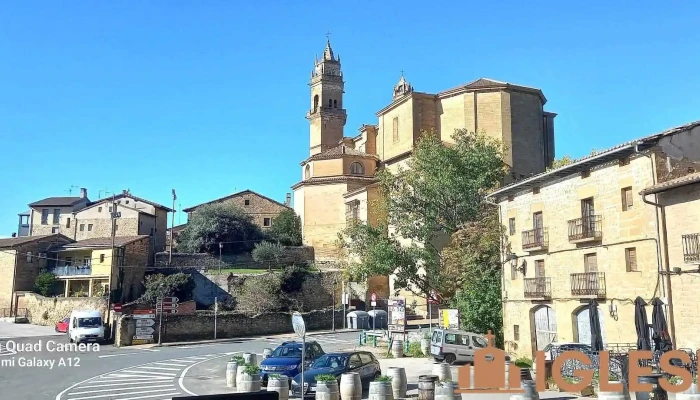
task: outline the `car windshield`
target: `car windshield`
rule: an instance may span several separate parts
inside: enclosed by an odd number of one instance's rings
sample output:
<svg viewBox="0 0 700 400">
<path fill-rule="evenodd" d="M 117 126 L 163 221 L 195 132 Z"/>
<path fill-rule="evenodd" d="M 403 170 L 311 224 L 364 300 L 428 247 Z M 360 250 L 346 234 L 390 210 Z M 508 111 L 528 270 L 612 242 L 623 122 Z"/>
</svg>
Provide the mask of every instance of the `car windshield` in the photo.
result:
<svg viewBox="0 0 700 400">
<path fill-rule="evenodd" d="M 347 360 L 348 360 L 347 356 L 335 355 L 324 355 L 315 361 L 312 367 L 315 368 L 336 368 L 345 367 L 347 364 Z"/>
<path fill-rule="evenodd" d="M 272 352 L 271 357 L 290 357 L 301 358 L 301 345 L 295 346 L 279 346 Z"/>
<path fill-rule="evenodd" d="M 87 328 L 96 328 L 101 326 L 102 322 L 100 317 L 94 317 L 90 318 L 78 318 L 78 327 Z"/>
</svg>

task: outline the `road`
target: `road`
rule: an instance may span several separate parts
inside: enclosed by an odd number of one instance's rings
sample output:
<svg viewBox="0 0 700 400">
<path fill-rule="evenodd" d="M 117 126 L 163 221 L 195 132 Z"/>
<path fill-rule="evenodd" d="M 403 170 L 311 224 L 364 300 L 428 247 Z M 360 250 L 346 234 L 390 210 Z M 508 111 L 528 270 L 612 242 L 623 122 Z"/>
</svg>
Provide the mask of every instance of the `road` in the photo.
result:
<svg viewBox="0 0 700 400">
<path fill-rule="evenodd" d="M 108 345 L 82 351 L 60 351 L 60 345 L 69 344 L 66 335 L 51 335 L 16 338 L 0 338 L 0 398 L 35 400 L 155 400 L 170 399 L 174 396 L 201 394 L 191 388 L 201 387 L 201 380 L 213 379 L 200 373 L 187 375 L 200 364 L 219 357 L 224 364 L 227 357 L 238 352 L 253 352 L 261 355 L 264 348 L 273 348 L 285 340 L 294 340 L 294 335 L 288 335 L 240 339 L 232 342 L 156 347 L 118 348 Z M 339 332 L 308 336 L 308 340 L 317 340 L 325 351 L 345 349 L 355 347 L 358 333 Z"/>
</svg>

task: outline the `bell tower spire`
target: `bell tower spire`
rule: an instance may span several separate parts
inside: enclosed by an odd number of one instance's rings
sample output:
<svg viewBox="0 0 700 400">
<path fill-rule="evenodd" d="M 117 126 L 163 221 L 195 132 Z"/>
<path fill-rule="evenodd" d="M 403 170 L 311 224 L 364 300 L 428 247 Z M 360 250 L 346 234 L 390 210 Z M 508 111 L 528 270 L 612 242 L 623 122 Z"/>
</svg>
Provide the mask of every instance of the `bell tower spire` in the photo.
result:
<svg viewBox="0 0 700 400">
<path fill-rule="evenodd" d="M 340 56 L 335 54 L 330 43 L 330 32 L 328 32 L 326 46 L 321 58 L 315 57 L 314 69 L 312 70 L 310 83 L 311 91 L 311 108 L 306 116 L 310 123 L 310 155 L 318 154 L 339 144 L 343 137 L 343 132 L 347 116 L 343 105 L 344 83 L 340 60 Z"/>
</svg>

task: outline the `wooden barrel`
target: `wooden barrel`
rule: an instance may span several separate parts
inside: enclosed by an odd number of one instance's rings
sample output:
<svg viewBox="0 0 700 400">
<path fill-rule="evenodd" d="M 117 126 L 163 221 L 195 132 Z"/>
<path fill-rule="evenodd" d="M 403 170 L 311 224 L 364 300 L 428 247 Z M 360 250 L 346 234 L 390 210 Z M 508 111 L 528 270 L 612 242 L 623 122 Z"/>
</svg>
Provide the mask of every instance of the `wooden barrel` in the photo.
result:
<svg viewBox="0 0 700 400">
<path fill-rule="evenodd" d="M 280 375 L 275 377 L 269 377 L 267 385 L 267 391 L 274 391 L 278 392 L 279 400 L 288 400 L 289 396 L 289 388 L 288 377 L 284 375 Z"/>
<path fill-rule="evenodd" d="M 435 400 L 455 400 L 455 394 L 456 384 L 452 382 L 439 382 L 435 389 Z"/>
<path fill-rule="evenodd" d="M 245 367 L 245 365 L 238 365 L 236 371 L 236 380 L 237 384 L 241 381 L 241 377 L 244 373 Z"/>
<path fill-rule="evenodd" d="M 430 354 L 430 339 L 428 339 L 422 338 L 420 344 L 421 342 L 421 349 L 422 353 L 426 356 L 429 356 Z"/>
<path fill-rule="evenodd" d="M 257 358 L 256 354 L 252 353 L 243 353 L 243 357 L 245 361 L 246 364 L 255 365 L 257 365 Z"/>
<path fill-rule="evenodd" d="M 232 388 L 236 387 L 236 381 L 238 365 L 237 362 L 233 361 L 229 361 L 227 364 L 226 369 L 226 383 L 227 387 Z"/>
<path fill-rule="evenodd" d="M 262 357 L 263 360 L 269 357 L 272 353 L 272 349 L 270 348 L 266 348 L 263 350 Z"/>
<path fill-rule="evenodd" d="M 339 400 L 340 393 L 339 392 L 338 382 L 335 380 L 331 381 L 317 381 L 316 386 L 316 391 L 315 400 Z"/>
<path fill-rule="evenodd" d="M 521 383 L 521 389 L 523 390 L 523 394 L 515 394 L 510 397 L 511 400 L 539 400 L 539 395 L 535 387 L 535 381 L 526 381 Z"/>
<path fill-rule="evenodd" d="M 340 385 L 339 389 L 340 395 L 341 400 L 361 400 L 362 396 L 362 383 L 359 374 L 354 372 L 346 373 L 341 375 Z"/>
<path fill-rule="evenodd" d="M 404 344 L 403 340 L 398 339 L 394 339 L 392 343 L 391 352 L 394 358 L 402 358 L 404 355 Z"/>
<path fill-rule="evenodd" d="M 419 396 L 419 400 L 434 400 L 435 394 L 435 385 L 438 380 L 438 376 L 432 375 L 420 375 L 418 384 Z"/>
<path fill-rule="evenodd" d="M 370 383 L 368 398 L 368 400 L 394 400 L 393 395 L 393 390 L 391 382 L 385 381 L 374 381 Z"/>
<path fill-rule="evenodd" d="M 406 398 L 407 388 L 407 379 L 405 369 L 400 367 L 389 367 L 388 370 L 387 376 L 391 377 L 391 383 L 393 394 L 394 399 L 402 398 Z"/>
<path fill-rule="evenodd" d="M 700 390 L 698 390 L 698 387 L 696 383 L 692 383 L 690 387 L 688 389 L 681 393 L 677 393 L 675 394 L 676 400 L 700 400 Z"/>
<path fill-rule="evenodd" d="M 240 376 L 240 380 L 237 381 L 237 392 L 257 392 L 261 390 L 261 378 L 260 374 L 249 375 L 249 374 L 244 373 Z"/>
<path fill-rule="evenodd" d="M 451 370 L 449 365 L 445 363 L 433 363 L 432 372 L 433 375 L 438 376 L 439 381 L 453 381 L 452 377 Z"/>
</svg>

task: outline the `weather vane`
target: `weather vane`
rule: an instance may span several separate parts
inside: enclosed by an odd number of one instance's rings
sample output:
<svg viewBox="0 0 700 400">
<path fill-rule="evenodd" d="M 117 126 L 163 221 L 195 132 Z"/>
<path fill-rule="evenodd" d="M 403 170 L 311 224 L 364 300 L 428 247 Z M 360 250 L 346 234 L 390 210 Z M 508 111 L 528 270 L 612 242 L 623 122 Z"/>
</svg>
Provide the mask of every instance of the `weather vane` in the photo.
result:
<svg viewBox="0 0 700 400">
<path fill-rule="evenodd" d="M 329 31 L 327 31 L 325 35 L 328 41 L 330 40 L 330 38 L 331 32 Z"/>
</svg>

